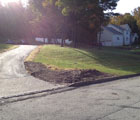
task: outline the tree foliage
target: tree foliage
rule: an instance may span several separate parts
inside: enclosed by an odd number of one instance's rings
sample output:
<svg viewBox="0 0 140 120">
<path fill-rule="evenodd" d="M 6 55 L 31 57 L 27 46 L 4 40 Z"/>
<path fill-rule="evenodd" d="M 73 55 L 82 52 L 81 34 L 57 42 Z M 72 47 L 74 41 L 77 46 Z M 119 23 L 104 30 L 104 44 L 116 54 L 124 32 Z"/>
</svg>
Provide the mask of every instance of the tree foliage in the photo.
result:
<svg viewBox="0 0 140 120">
<path fill-rule="evenodd" d="M 139 7 L 135 9 L 134 8 L 133 15 L 135 20 L 136 20 L 139 32 L 139 37 L 140 35 L 140 7 Z"/>
<path fill-rule="evenodd" d="M 18 3 L 10 3 L 5 6 L 0 5 L 0 33 L 1 39 L 0 39 L 1 41 L 11 39 L 13 40 L 26 38 L 27 36 L 27 32 L 29 27 L 28 16 L 27 16 L 29 12 L 24 8 L 20 2 L 16 2 Z"/>
<path fill-rule="evenodd" d="M 111 24 L 122 25 L 123 24 L 127 24 L 131 27 L 132 31 L 132 32 L 137 33 L 138 33 L 139 37 L 140 35 L 140 7 L 135 9 L 134 10 L 132 13 L 133 14 L 127 13 L 126 13 L 123 15 L 115 16 L 111 18 L 110 22 Z"/>
<path fill-rule="evenodd" d="M 130 14 L 131 13 L 126 13 L 126 14 L 113 17 L 111 19 L 110 23 L 113 24 L 119 25 L 128 24 L 132 30 L 132 32 L 133 32 L 136 33 L 134 32 L 138 33 L 138 28 L 136 19 L 134 18 L 135 17 Z"/>
<path fill-rule="evenodd" d="M 95 41 L 96 36 L 98 31 L 100 31 L 100 28 L 103 23 L 107 20 L 108 20 L 108 16 L 112 12 L 104 12 L 107 11 L 112 10 L 116 7 L 118 0 L 29 0 L 29 4 L 26 8 L 22 6 L 21 2 L 14 3 L 10 3 L 5 6 L 0 5 L 0 33 L 1 39 L 19 39 L 33 37 L 40 37 L 49 38 L 50 41 L 53 38 L 58 38 L 74 40 L 73 41 L 76 47 L 77 42 L 83 43 L 86 42 L 90 41 L 90 43 Z M 62 42 L 62 47 L 63 45 L 63 41 Z"/>
<path fill-rule="evenodd" d="M 77 37 L 80 33 L 82 29 L 86 29 L 84 30 L 91 32 L 91 34 L 94 32 L 96 36 L 96 34 L 100 29 L 100 27 L 104 22 L 108 14 L 105 14 L 104 11 L 111 10 L 115 9 L 115 8 L 117 5 L 118 0 L 36 0 L 30 0 L 30 4 L 33 9 L 35 13 L 39 13 L 38 16 L 39 17 L 42 19 L 42 18 L 46 18 L 43 20 L 47 22 L 43 24 L 47 24 L 46 30 L 50 30 L 53 29 L 52 31 L 46 33 L 47 36 L 52 35 L 51 34 L 53 30 L 55 34 L 56 35 L 60 30 L 61 32 L 61 33 L 60 37 L 64 38 L 68 37 L 74 41 L 76 44 L 77 39 L 81 39 Z M 48 26 L 48 21 L 49 23 L 50 26 Z M 79 35 L 82 36 L 83 34 Z M 50 28 L 51 25 L 51 29 Z"/>
</svg>

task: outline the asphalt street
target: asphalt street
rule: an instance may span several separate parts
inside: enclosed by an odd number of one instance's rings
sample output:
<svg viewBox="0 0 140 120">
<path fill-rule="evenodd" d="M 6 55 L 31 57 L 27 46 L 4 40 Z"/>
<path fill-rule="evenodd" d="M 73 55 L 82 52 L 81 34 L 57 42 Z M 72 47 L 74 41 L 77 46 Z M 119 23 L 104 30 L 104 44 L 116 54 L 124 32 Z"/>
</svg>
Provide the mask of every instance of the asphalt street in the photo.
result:
<svg viewBox="0 0 140 120">
<path fill-rule="evenodd" d="M 59 93 L 44 96 L 44 97 L 33 98 L 26 100 L 20 101 L 20 100 L 12 103 L 2 104 L 0 106 L 0 120 L 140 120 L 140 77 L 133 77 L 135 78 L 123 79 L 116 81 L 105 83 L 93 85 L 82 87 L 77 88 L 73 88 L 73 90 L 70 90 Z"/>
<path fill-rule="evenodd" d="M 51 89 L 56 88 L 61 86 L 59 85 L 57 85 L 51 84 L 47 82 L 42 81 L 33 77 L 29 75 L 25 69 L 24 64 L 24 59 L 29 55 L 31 51 L 35 49 L 38 46 L 26 45 L 22 45 L 17 48 L 7 52 L 0 54 L 0 98 L 3 97 L 11 96 L 16 95 L 27 93 L 31 92 L 44 90 L 47 89 Z"/>
</svg>

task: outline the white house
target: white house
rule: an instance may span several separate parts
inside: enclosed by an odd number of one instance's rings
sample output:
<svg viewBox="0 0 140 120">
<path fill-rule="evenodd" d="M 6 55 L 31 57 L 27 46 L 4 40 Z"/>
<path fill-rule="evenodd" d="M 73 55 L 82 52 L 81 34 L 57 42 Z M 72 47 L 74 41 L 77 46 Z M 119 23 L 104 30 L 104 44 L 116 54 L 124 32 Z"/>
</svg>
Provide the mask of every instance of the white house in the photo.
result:
<svg viewBox="0 0 140 120">
<path fill-rule="evenodd" d="M 36 37 L 35 40 L 36 42 L 48 44 L 50 43 L 53 44 L 61 44 L 62 40 L 63 39 L 58 38 L 60 39 L 56 39 L 52 38 L 50 42 L 49 42 L 48 38 L 42 38 Z M 67 39 L 65 40 L 64 41 L 65 45 L 71 45 L 72 43 L 73 42 L 68 39 Z"/>
<path fill-rule="evenodd" d="M 138 39 L 138 35 L 136 33 L 132 33 L 132 31 L 128 24 L 118 26 L 113 24 L 110 24 L 105 27 L 102 27 L 103 30 L 102 30 L 100 38 L 99 37 L 99 33 L 98 36 L 98 40 L 100 39 L 101 44 L 104 46 L 119 46 L 130 45 L 134 42 L 135 42 L 136 39 Z"/>
</svg>

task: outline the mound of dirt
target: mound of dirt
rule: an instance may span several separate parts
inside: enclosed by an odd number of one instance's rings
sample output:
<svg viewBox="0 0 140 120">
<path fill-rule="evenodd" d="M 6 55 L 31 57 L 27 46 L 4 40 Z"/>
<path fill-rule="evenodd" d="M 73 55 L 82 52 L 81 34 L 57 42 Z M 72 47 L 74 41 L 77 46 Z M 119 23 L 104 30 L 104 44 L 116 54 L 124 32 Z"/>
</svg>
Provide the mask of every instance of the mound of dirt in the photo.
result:
<svg viewBox="0 0 140 120">
<path fill-rule="evenodd" d="M 74 83 L 84 81 L 92 81 L 100 79 L 105 78 L 111 77 L 112 75 L 100 72 L 96 70 L 53 70 L 40 63 L 32 62 L 25 62 L 25 67 L 30 74 L 35 77 L 48 82 L 51 82 L 59 84 L 66 83 Z"/>
</svg>

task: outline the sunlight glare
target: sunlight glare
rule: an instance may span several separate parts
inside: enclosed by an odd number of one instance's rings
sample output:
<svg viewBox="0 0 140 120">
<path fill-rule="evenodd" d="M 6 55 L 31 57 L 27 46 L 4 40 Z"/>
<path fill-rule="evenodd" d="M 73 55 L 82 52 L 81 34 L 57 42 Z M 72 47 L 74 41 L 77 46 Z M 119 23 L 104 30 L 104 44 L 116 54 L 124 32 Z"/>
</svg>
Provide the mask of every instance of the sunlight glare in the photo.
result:
<svg viewBox="0 0 140 120">
<path fill-rule="evenodd" d="M 11 2 L 19 2 L 20 0 L 0 0 L 0 2 L 4 5 L 5 5 Z M 22 0 L 21 1 L 25 6 L 27 4 L 28 0 Z"/>
</svg>

